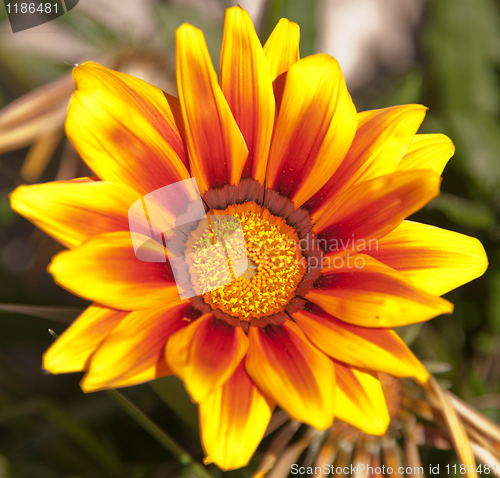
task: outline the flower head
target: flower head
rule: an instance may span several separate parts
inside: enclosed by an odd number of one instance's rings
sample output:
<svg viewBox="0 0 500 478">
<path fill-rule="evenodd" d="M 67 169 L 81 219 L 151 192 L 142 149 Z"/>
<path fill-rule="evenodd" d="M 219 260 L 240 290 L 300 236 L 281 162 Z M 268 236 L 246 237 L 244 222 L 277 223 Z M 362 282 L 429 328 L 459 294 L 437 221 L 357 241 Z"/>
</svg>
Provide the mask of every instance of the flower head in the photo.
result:
<svg viewBox="0 0 500 478">
<path fill-rule="evenodd" d="M 262 438 L 276 404 L 291 417 L 321 430 L 330 427 L 336 417 L 374 436 L 384 433 L 390 420 L 377 371 L 425 382 L 430 375 L 390 327 L 416 323 L 452 311 L 452 304 L 438 296 L 483 274 L 487 263 L 482 245 L 474 238 L 404 220 L 439 194 L 440 174 L 455 148 L 443 134 L 415 135 L 427 109 L 417 104 L 357 113 L 336 60 L 322 53 L 299 60 L 299 26 L 283 18 L 262 48 L 246 11 L 236 7 L 227 9 L 218 81 L 201 31 L 185 23 L 177 31 L 176 59 L 179 100 L 133 77 L 87 62 L 73 72 L 77 89 L 70 104 L 66 126 L 67 135 L 97 177 L 18 188 L 11 196 L 13 208 L 70 249 L 55 256 L 49 268 L 58 284 L 93 303 L 44 355 L 44 368 L 53 373 L 87 371 L 81 385 L 85 391 L 128 386 L 173 373 L 182 379 L 193 401 L 199 404 L 202 441 L 208 459 L 224 469 L 245 466 Z M 142 262 L 135 256 L 129 229 L 128 209 L 151 192 L 193 177 L 210 216 L 236 217 L 243 231 L 248 267 L 244 274 L 215 289 L 203 288 L 192 298 L 180 299 L 170 262 Z M 192 261 L 188 270 L 206 285 L 219 273 L 217 264 Z M 179 248 L 197 252 L 206 238 L 196 229 L 185 231 Z M 163 255 L 164 246 L 155 242 L 152 248 Z M 171 204 L 159 205 L 168 213 Z"/>
</svg>

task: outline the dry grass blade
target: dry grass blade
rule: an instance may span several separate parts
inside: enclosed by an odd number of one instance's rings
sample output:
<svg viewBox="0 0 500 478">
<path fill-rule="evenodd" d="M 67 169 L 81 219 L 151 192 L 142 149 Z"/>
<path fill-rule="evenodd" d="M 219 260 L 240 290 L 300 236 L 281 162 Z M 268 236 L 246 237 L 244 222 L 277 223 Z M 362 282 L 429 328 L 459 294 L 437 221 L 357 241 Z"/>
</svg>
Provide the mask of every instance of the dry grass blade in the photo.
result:
<svg viewBox="0 0 500 478">
<path fill-rule="evenodd" d="M 345 467 L 347 467 L 350 463 L 353 450 L 353 443 L 349 441 L 345 440 L 340 440 L 338 443 L 339 449 L 336 462 L 335 460 L 335 476 L 341 477 L 346 476 L 350 475 L 343 472 Z M 341 474 L 336 472 L 338 468 L 342 470 Z"/>
<path fill-rule="evenodd" d="M 37 117 L 50 110 L 62 102 L 69 100 L 70 96 L 74 90 L 74 84 L 71 74 L 68 73 L 57 80 L 49 84 L 38 88 L 11 103 L 0 111 L 0 131 L 2 131 L 13 128 Z"/>
<path fill-rule="evenodd" d="M 452 448 L 452 444 L 447 436 L 440 430 L 439 430 L 417 423 L 415 433 L 418 445 L 441 450 L 448 450 Z"/>
<path fill-rule="evenodd" d="M 29 119 L 25 122 L 10 129 L 4 130 L 0 130 L 0 154 L 13 150 L 25 147 L 31 144 L 34 140 L 42 135 L 47 134 L 57 128 L 62 130 L 66 116 L 67 104 L 65 103 L 42 114 L 35 118 Z"/>
<path fill-rule="evenodd" d="M 464 425 L 471 442 L 474 441 L 480 446 L 487 450 L 492 454 L 498 458 L 500 458 L 500 449 L 497 444 L 476 430 L 466 423 Z"/>
<path fill-rule="evenodd" d="M 498 443 L 500 443 L 500 426 L 471 406 L 453 394 L 448 393 L 449 398 L 452 405 L 460 417 L 477 429 L 483 434 L 494 440 Z"/>
<path fill-rule="evenodd" d="M 265 433 L 263 437 L 266 437 L 282 426 L 285 423 L 290 420 L 289 416 L 282 410 L 277 410 L 272 416 Z"/>
<path fill-rule="evenodd" d="M 54 130 L 44 134 L 37 138 L 34 143 L 30 148 L 21 168 L 20 173 L 23 179 L 28 182 L 34 182 L 38 181 L 44 172 L 58 145 L 63 135 L 62 128 L 59 127 Z"/>
<path fill-rule="evenodd" d="M 0 304 L 0 312 L 17 313 L 50 320 L 68 325 L 81 314 L 83 310 L 81 308 L 71 307 L 34 306 L 18 304 Z"/>
<path fill-rule="evenodd" d="M 279 458 L 272 470 L 268 473 L 267 478 L 286 478 L 290 473 L 292 465 L 296 463 L 303 451 L 308 447 L 311 442 L 320 432 L 313 428 L 309 427 L 303 437 L 288 447 Z"/>
<path fill-rule="evenodd" d="M 329 435 L 323 444 L 316 458 L 314 466 L 322 467 L 325 465 L 331 466 L 335 460 L 338 450 L 337 443 L 337 436 L 334 431 L 330 431 Z"/>
<path fill-rule="evenodd" d="M 0 111 L 0 153 L 28 146 L 41 136 L 52 133 L 57 129 L 62 129 L 66 115 L 68 102 L 74 89 L 72 78 L 69 74 L 56 81 L 27 94 L 12 103 Z"/>
<path fill-rule="evenodd" d="M 353 466 L 357 471 L 356 476 L 360 478 L 369 478 L 367 466 L 366 466 L 370 461 L 370 456 L 367 449 L 366 444 L 366 439 L 360 439 L 357 443 L 353 459 Z M 363 469 L 359 469 L 359 465 L 363 465 Z"/>
<path fill-rule="evenodd" d="M 475 456 L 477 457 L 479 461 L 485 465 L 489 465 L 491 469 L 500 470 L 500 461 L 491 453 L 476 443 L 471 441 L 471 447 L 473 451 Z"/>
<path fill-rule="evenodd" d="M 442 411 L 448 429 L 456 452 L 460 462 L 466 466 L 466 473 L 463 475 L 470 478 L 474 478 L 477 476 L 475 471 L 476 469 L 474 456 L 465 429 L 454 408 L 448 394 L 439 384 L 435 378 L 431 376 L 429 382 L 429 392 L 430 397 Z M 472 465 L 473 470 L 471 473 L 469 465 Z"/>
<path fill-rule="evenodd" d="M 265 476 L 267 472 L 273 468 L 278 458 L 292 438 L 296 431 L 300 427 L 301 423 L 297 421 L 291 421 L 284 429 L 280 431 L 271 444 L 268 450 L 264 456 L 256 472 L 252 476 L 252 478 L 259 478 Z"/>
<path fill-rule="evenodd" d="M 402 476 L 398 473 L 398 469 L 402 466 L 401 463 L 400 452 L 397 446 L 395 439 L 389 436 L 385 436 L 382 441 L 382 445 L 383 461 L 387 472 L 385 476 Z M 392 469 L 392 473 L 388 473 L 388 469 Z"/>
<path fill-rule="evenodd" d="M 407 473 L 408 478 L 425 477 L 424 473 L 416 473 L 415 470 L 422 468 L 422 465 L 417 441 L 416 420 L 415 416 L 409 414 L 406 416 L 402 416 L 403 426 L 403 433 L 405 438 L 404 443 L 404 447 L 405 465 L 411 469 L 411 473 Z"/>
</svg>

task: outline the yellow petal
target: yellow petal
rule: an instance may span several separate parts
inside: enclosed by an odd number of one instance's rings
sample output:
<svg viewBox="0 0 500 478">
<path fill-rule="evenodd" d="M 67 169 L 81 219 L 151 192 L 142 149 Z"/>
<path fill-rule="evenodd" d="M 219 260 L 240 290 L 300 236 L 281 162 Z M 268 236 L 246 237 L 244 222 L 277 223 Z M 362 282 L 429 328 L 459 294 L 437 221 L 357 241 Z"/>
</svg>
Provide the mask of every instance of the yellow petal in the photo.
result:
<svg viewBox="0 0 500 478">
<path fill-rule="evenodd" d="M 53 374 L 66 373 L 87 370 L 89 365 L 89 360 L 94 352 L 120 322 L 127 316 L 128 312 L 111 309 L 95 304 L 87 308 L 56 341 L 45 353 L 43 357 L 43 368 Z"/>
<path fill-rule="evenodd" d="M 88 238 L 102 233 L 118 231 L 125 231 L 129 230 L 128 210 L 135 201 L 140 199 L 140 195 L 126 185 L 83 178 L 71 181 L 61 181 L 29 186 L 19 186 L 10 196 L 11 206 L 14 210 L 28 219 L 41 229 L 64 245 L 71 248 L 79 245 Z"/>
<path fill-rule="evenodd" d="M 136 258 L 131 240 L 130 232 L 114 232 L 99 235 L 90 239 L 81 245 L 69 251 L 65 251 L 56 255 L 49 266 L 49 270 L 58 284 L 77 295 L 110 307 L 125 310 L 134 310 L 158 307 L 171 300 L 180 298 L 170 265 L 164 262 L 143 262 Z M 149 241 L 144 245 L 151 253 L 164 258 L 166 252 L 163 247 L 154 241 Z M 145 242 L 150 238 L 145 237 Z"/>
<path fill-rule="evenodd" d="M 279 326 L 269 325 L 264 328 L 250 327 L 249 332 L 250 343 L 246 361 L 246 369 L 251 378 L 264 393 L 273 398 L 280 407 L 293 419 L 301 421 L 321 430 L 332 425 L 334 414 L 335 375 L 333 362 L 325 355 L 308 341 L 305 335 L 295 323 L 288 321 Z"/>
<path fill-rule="evenodd" d="M 275 108 L 272 84 L 266 60 L 261 45 L 249 16 L 247 12 L 236 6 L 226 10 L 221 56 L 220 72 L 220 85 L 238 126 L 245 140 L 248 151 L 248 158 L 244 168 L 242 177 L 252 177 L 262 184 L 265 178 L 268 155 L 274 123 Z"/>
<path fill-rule="evenodd" d="M 397 166 L 396 170 L 431 169 L 437 174 L 441 175 L 448 161 L 455 154 L 455 147 L 451 140 L 446 136 L 442 134 L 416 134 L 408 147 L 406 153 Z"/>
<path fill-rule="evenodd" d="M 338 62 L 328 55 L 318 54 L 303 59 L 294 64 L 288 72 L 283 97 L 271 146 L 270 157 L 266 179 L 266 187 L 275 189 L 283 195 L 292 199 L 296 208 L 300 206 L 326 183 L 341 162 L 350 146 L 356 130 L 357 119 L 355 107 L 347 90 Z"/>
<path fill-rule="evenodd" d="M 335 364 L 335 370 L 337 382 L 336 399 L 336 417 L 337 417 L 370 435 L 381 435 L 385 433 L 390 422 L 390 419 L 381 384 L 379 380 L 375 374 L 355 368 L 346 366 L 346 365 L 336 361 Z"/>
<path fill-rule="evenodd" d="M 224 471 L 246 466 L 263 437 L 275 405 L 271 400 L 263 396 L 246 372 L 243 360 L 229 380 L 217 391 L 200 402 L 199 409 L 201 437 L 204 450 L 206 454 L 205 463 L 213 462 Z"/>
<path fill-rule="evenodd" d="M 441 295 L 481 276 L 486 270 L 489 263 L 483 246 L 477 239 L 454 232 L 423 224 L 407 221 L 403 223 L 378 242 L 377 247 L 369 252 L 371 256 L 397 270 L 403 274 L 419 287 L 432 294 Z"/>
<path fill-rule="evenodd" d="M 188 301 L 173 301 L 162 307 L 148 310 L 131 312 L 116 326 L 91 358 L 89 370 L 81 382 L 82 389 L 87 392 L 135 385 L 171 374 L 164 360 L 164 351 L 166 343 L 170 336 L 188 324 L 184 319 L 192 303 Z"/>
<path fill-rule="evenodd" d="M 298 61 L 300 57 L 299 53 L 300 31 L 299 25 L 284 18 L 279 21 L 263 47 L 272 81 L 282 74 L 288 71 L 292 65 Z"/>
<path fill-rule="evenodd" d="M 248 153 L 244 140 L 217 81 L 217 77 L 210 58 L 203 34 L 200 30 L 188 24 L 183 24 L 176 32 L 176 66 L 178 91 L 185 125 L 185 132 L 191 175 L 196 178 L 201 195 L 212 187 L 220 187 L 227 183 L 238 185 Z"/>
</svg>

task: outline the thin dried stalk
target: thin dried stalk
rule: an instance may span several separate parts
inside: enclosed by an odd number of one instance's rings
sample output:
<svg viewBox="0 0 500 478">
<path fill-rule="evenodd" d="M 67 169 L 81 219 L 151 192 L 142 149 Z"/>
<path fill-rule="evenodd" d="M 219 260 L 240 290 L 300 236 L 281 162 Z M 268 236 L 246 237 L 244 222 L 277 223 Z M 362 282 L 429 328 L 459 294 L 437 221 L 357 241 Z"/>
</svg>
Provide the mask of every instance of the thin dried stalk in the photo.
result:
<svg viewBox="0 0 500 478">
<path fill-rule="evenodd" d="M 453 406 L 448 394 L 439 384 L 435 378 L 431 376 L 429 383 L 428 393 L 429 397 L 438 409 L 440 408 L 442 412 L 456 453 L 461 463 L 466 465 L 466 472 L 464 476 L 470 478 L 476 478 L 476 465 L 474 457 L 466 431 Z M 469 465 L 472 465 L 473 471 L 469 473 Z"/>
</svg>

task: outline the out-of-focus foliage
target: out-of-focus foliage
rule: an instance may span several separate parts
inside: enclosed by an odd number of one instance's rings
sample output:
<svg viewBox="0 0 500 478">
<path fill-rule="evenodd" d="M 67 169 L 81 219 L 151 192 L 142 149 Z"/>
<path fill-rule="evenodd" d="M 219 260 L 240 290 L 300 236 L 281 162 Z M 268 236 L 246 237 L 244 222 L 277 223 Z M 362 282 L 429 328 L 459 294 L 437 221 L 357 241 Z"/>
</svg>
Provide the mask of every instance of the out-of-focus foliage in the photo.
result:
<svg viewBox="0 0 500 478">
<path fill-rule="evenodd" d="M 500 4 L 494 0 L 429 0 L 415 38 L 419 59 L 397 78 L 382 67 L 373 82 L 352 94 L 359 110 L 408 103 L 422 103 L 431 108 L 420 132 L 441 132 L 450 136 L 458 149 L 444 173 L 442 195 L 412 219 L 478 237 L 485 246 L 491 266 L 483 277 L 446 296 L 456 305 L 454 315 L 440 317 L 426 324 L 399 331 L 418 355 L 456 394 L 500 421 L 500 77 Z M 65 307 L 54 320 L 46 319 L 49 309 L 19 309 L 23 314 L 0 309 L 0 478 L 105 478 L 109 477 L 154 478 L 197 475 L 192 464 L 183 463 L 151 437 L 107 393 L 83 394 L 78 387 L 79 375 L 49 376 L 41 372 L 41 355 L 53 340 L 47 329 L 61 333 L 74 315 L 74 308 L 84 308 L 86 303 L 57 287 L 45 270 L 51 256 L 61 247 L 9 209 L 7 195 L 18 183 L 25 182 L 20 173 L 27 154 L 27 148 L 0 155 L 0 303 Z M 95 61 L 106 60 L 111 65 L 129 72 L 148 72 L 159 86 L 174 89 L 174 30 L 186 20 L 203 29 L 217 69 L 224 10 L 231 2 L 222 0 L 200 1 L 155 1 L 143 2 L 150 7 L 151 27 L 137 35 L 128 27 L 121 30 L 78 7 L 58 20 L 66 35 L 74 37 Z M 196 411 L 177 379 L 170 377 L 151 384 L 127 389 L 123 393 L 157 422 L 198 463 L 204 457 L 199 443 Z M 2 40 L 9 31 L 0 31 L 0 108 L 44 83 L 57 79 L 71 65 L 28 51 L 10 51 Z M 267 0 L 258 31 L 263 42 L 279 18 L 288 17 L 301 25 L 301 55 L 314 53 L 321 2 L 306 0 Z M 63 170 L 82 175 L 88 174 L 62 137 L 38 181 L 54 180 Z M 452 452 L 428 452 L 423 458 L 425 464 L 454 464 Z M 231 477 L 250 477 L 267 445 L 268 438 L 248 468 L 224 474 Z M 207 467 L 214 478 L 224 475 L 215 467 Z M 5 11 L 0 5 L 0 22 L 5 19 Z"/>
</svg>

